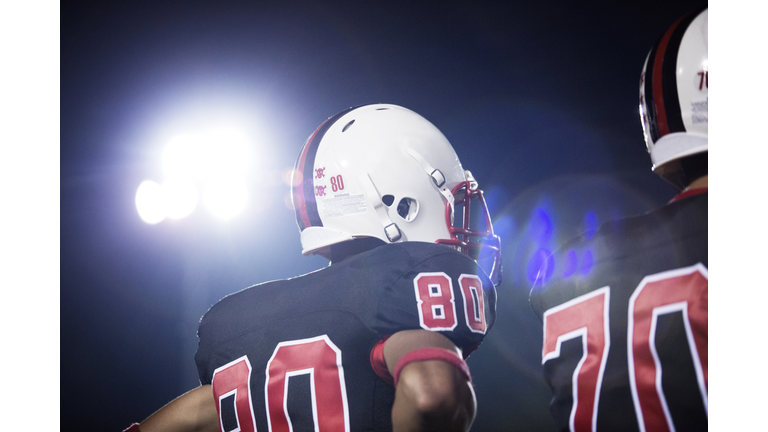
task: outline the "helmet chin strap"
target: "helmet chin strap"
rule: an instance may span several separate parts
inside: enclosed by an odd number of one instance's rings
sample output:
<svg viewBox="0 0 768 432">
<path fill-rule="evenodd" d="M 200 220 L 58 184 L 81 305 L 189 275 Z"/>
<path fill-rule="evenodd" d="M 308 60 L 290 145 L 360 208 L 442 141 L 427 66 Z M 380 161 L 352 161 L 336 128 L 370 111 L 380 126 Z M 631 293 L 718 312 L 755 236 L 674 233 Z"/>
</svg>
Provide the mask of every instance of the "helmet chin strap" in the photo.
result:
<svg viewBox="0 0 768 432">
<path fill-rule="evenodd" d="M 405 151 L 415 159 L 428 175 L 432 178 L 433 182 L 440 192 L 450 204 L 452 208 L 454 204 L 454 197 L 452 193 L 448 188 L 444 187 L 446 180 L 443 174 L 440 170 L 435 168 L 416 150 L 412 147 L 410 147 Z"/>
<path fill-rule="evenodd" d="M 467 181 L 469 181 L 469 189 L 471 190 L 475 190 L 479 187 L 477 182 L 469 170 L 464 171 Z"/>
<path fill-rule="evenodd" d="M 402 234 L 398 226 L 391 219 L 389 215 L 389 208 L 383 202 L 380 194 L 373 182 L 366 173 L 360 176 L 360 182 L 365 190 L 366 196 L 370 198 L 373 206 L 382 225 L 386 237 L 390 243 L 396 242 L 402 238 Z M 438 190 L 451 205 L 453 207 L 455 200 L 451 190 L 445 187 L 446 180 L 443 174 L 440 170 L 433 167 L 415 148 L 409 147 L 406 152 L 412 156 L 432 179 L 434 184 Z M 470 173 L 466 170 L 465 174 Z"/>
<path fill-rule="evenodd" d="M 369 197 L 382 225 L 386 237 L 390 243 L 394 243 L 402 238 L 402 234 L 398 226 L 389 218 L 388 208 L 381 199 L 381 196 L 368 174 L 363 174 L 359 176 L 360 182 L 365 190 L 366 196 Z"/>
</svg>

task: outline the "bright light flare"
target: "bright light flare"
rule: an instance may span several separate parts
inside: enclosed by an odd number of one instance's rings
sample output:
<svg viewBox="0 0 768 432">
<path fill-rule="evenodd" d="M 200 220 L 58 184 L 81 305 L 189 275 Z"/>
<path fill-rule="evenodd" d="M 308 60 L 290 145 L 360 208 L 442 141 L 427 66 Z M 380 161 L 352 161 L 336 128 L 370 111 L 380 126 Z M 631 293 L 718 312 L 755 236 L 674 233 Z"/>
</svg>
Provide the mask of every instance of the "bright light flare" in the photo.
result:
<svg viewBox="0 0 768 432">
<path fill-rule="evenodd" d="M 202 151 L 203 143 L 200 137 L 189 135 L 179 135 L 170 140 L 162 154 L 162 162 L 164 171 L 167 177 L 171 178 L 178 177 L 186 177 L 193 178 L 198 175 L 203 162 L 202 157 Z"/>
<path fill-rule="evenodd" d="M 139 215 L 143 221 L 149 224 L 156 224 L 165 219 L 166 213 L 164 196 L 161 185 L 148 180 L 141 183 L 136 194 L 136 205 Z"/>
<path fill-rule="evenodd" d="M 167 216 L 172 219 L 180 219 L 189 215 L 197 207 L 198 195 L 197 190 L 194 183 L 190 179 L 173 178 L 169 178 L 162 184 L 162 190 L 166 206 Z"/>
<path fill-rule="evenodd" d="M 231 128 L 223 128 L 212 131 L 208 135 L 206 144 L 203 148 L 205 164 L 203 168 L 206 175 L 210 178 L 216 178 L 222 176 L 230 176 L 234 175 L 238 176 L 246 174 L 251 165 L 252 156 L 248 138 L 245 134 L 238 130 Z"/>
<path fill-rule="evenodd" d="M 282 177 L 283 183 L 287 185 L 292 187 L 301 185 L 303 181 L 303 174 L 298 170 L 292 168 L 288 168 L 283 170 Z"/>
<path fill-rule="evenodd" d="M 163 168 L 167 177 L 186 177 L 200 179 L 208 179 L 220 176 L 243 175 L 247 172 L 251 165 L 252 157 L 249 138 L 244 133 L 234 128 L 219 128 L 192 135 L 180 135 L 173 138 L 163 152 Z"/>
<path fill-rule="evenodd" d="M 240 214 L 246 208 L 248 192 L 245 181 L 240 179 L 226 178 L 220 178 L 209 183 L 206 188 L 205 192 L 204 201 L 207 208 L 218 218 L 222 220 L 229 220 Z"/>
<path fill-rule="evenodd" d="M 137 192 L 136 203 L 141 218 L 147 223 L 154 224 L 167 218 L 178 219 L 185 217 L 192 213 L 197 206 L 199 196 L 198 187 L 206 185 L 203 196 L 205 206 L 220 220 L 229 220 L 243 212 L 248 200 L 247 180 L 252 172 L 253 158 L 252 148 L 253 140 L 249 135 L 234 127 L 221 126 L 186 134 L 178 135 L 169 141 L 162 153 L 162 167 L 166 178 L 161 186 L 151 181 L 144 181 Z"/>
</svg>

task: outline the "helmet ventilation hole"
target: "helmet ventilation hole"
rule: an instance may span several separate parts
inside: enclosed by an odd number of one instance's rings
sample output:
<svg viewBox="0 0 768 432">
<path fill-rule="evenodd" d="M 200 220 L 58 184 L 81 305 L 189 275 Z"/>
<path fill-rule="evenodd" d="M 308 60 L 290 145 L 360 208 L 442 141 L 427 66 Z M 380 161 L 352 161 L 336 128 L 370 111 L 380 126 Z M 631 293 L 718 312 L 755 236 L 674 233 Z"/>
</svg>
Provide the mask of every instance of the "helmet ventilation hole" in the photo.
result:
<svg viewBox="0 0 768 432">
<path fill-rule="evenodd" d="M 349 122 L 343 127 L 342 132 L 345 132 L 355 121 L 354 119 Z"/>
<path fill-rule="evenodd" d="M 382 198 L 382 202 L 389 207 L 394 203 L 394 196 L 392 195 L 384 195 Z"/>
<path fill-rule="evenodd" d="M 403 219 L 407 221 L 411 221 L 415 219 L 418 212 L 418 204 L 416 200 L 412 198 L 402 198 L 399 202 L 397 208 L 397 212 Z"/>
</svg>

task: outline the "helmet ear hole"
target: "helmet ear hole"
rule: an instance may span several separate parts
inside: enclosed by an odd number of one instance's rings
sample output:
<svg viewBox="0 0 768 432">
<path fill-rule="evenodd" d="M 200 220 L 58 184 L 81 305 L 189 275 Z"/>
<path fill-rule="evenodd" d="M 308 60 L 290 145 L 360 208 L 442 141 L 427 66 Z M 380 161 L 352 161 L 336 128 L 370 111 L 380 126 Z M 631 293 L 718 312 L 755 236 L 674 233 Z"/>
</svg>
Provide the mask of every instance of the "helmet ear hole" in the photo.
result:
<svg viewBox="0 0 768 432">
<path fill-rule="evenodd" d="M 397 210 L 398 214 L 406 221 L 411 221 L 415 219 L 417 215 L 418 211 L 418 203 L 415 199 L 411 198 L 402 198 L 398 203 Z"/>
<path fill-rule="evenodd" d="M 382 201 L 386 206 L 390 207 L 394 202 L 394 196 L 392 195 L 385 195 L 382 197 Z"/>
</svg>

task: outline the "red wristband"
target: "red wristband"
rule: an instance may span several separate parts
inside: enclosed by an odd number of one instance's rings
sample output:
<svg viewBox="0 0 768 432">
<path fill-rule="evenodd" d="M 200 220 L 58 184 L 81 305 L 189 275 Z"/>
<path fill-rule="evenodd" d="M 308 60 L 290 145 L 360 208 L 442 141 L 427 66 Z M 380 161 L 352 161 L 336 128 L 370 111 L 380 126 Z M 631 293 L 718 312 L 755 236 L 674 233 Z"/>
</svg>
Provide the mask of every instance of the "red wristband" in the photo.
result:
<svg viewBox="0 0 768 432">
<path fill-rule="evenodd" d="M 133 423 L 132 425 L 123 431 L 124 432 L 140 432 L 139 425 L 139 423 Z"/>
<path fill-rule="evenodd" d="M 468 381 L 472 381 L 468 366 L 462 358 L 454 352 L 441 348 L 430 347 L 414 350 L 402 356 L 397 363 L 394 372 L 394 383 L 397 384 L 400 373 L 403 367 L 412 362 L 418 361 L 435 360 L 441 360 L 449 363 L 461 371 Z"/>
<path fill-rule="evenodd" d="M 375 344 L 370 353 L 370 363 L 376 375 L 389 384 L 394 385 L 393 379 L 388 370 L 383 353 L 385 343 L 389 336 L 385 336 Z"/>
</svg>

